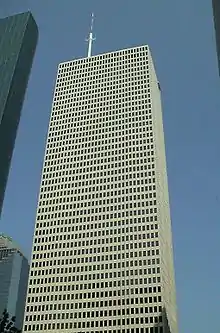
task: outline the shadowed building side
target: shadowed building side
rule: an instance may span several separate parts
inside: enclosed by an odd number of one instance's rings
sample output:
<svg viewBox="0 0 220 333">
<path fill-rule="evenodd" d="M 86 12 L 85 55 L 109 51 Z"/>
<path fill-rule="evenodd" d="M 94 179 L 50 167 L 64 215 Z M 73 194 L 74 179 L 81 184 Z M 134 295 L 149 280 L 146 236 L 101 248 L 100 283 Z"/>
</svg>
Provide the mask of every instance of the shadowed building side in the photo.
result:
<svg viewBox="0 0 220 333">
<path fill-rule="evenodd" d="M 216 39 L 217 55 L 218 61 L 219 73 L 220 75 L 220 4 L 219 0 L 212 0 L 213 10 L 214 21 L 215 33 Z"/>
<path fill-rule="evenodd" d="M 0 214 L 1 214 L 5 191 L 15 142 L 17 130 L 21 114 L 22 107 L 30 73 L 38 37 L 38 31 L 37 26 L 30 12 L 27 12 L 9 17 L 0 20 L 0 161 Z"/>
</svg>

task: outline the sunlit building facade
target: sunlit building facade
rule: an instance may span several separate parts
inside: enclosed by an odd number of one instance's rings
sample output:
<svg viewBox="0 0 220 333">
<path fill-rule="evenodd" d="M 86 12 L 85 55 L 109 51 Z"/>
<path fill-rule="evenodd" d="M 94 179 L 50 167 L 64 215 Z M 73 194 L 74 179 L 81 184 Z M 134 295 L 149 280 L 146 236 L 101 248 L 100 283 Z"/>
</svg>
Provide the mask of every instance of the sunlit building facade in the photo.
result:
<svg viewBox="0 0 220 333">
<path fill-rule="evenodd" d="M 177 333 L 176 305 L 171 230 L 162 115 L 161 106 L 161 94 L 150 51 L 148 46 L 142 46 L 66 62 L 59 64 L 49 128 L 41 183 L 36 221 L 24 327 L 24 332 L 54 332 L 154 333 Z"/>
</svg>

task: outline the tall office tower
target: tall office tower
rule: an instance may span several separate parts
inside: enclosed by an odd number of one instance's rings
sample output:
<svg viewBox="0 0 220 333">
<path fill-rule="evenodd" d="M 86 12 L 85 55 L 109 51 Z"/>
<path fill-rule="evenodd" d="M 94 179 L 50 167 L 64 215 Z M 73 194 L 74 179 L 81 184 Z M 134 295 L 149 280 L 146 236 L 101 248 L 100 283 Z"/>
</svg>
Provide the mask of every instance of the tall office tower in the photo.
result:
<svg viewBox="0 0 220 333">
<path fill-rule="evenodd" d="M 220 74 L 220 4 L 219 0 L 212 0 L 213 9 L 214 23 L 216 39 L 217 54 L 218 60 L 219 72 Z"/>
<path fill-rule="evenodd" d="M 30 72 L 37 42 L 38 30 L 35 22 L 30 12 L 15 15 L 4 19 L 0 19 L 0 162 L 0 215 L 1 213 L 6 186 L 10 167 L 11 159 L 15 142 L 17 129 L 20 119 L 21 111 Z"/>
<path fill-rule="evenodd" d="M 0 233 L 0 317 L 5 308 L 9 312 L 10 316 L 16 316 L 15 326 L 20 329 L 22 327 L 24 315 L 26 294 L 27 290 L 28 279 L 29 267 L 28 261 L 22 253 L 19 248 L 12 240 L 12 239 Z"/>
<path fill-rule="evenodd" d="M 24 326 L 24 332 L 49 332 L 160 333 L 177 333 L 177 328 L 171 230 L 160 93 L 160 89 L 148 45 L 66 62 L 59 65 L 47 141 L 36 222 Z"/>
</svg>

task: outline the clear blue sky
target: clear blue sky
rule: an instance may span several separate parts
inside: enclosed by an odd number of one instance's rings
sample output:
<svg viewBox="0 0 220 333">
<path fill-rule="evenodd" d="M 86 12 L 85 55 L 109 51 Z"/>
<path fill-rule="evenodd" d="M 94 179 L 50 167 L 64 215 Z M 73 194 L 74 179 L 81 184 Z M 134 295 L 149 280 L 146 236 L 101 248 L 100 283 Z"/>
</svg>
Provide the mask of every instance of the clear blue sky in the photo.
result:
<svg viewBox="0 0 220 333">
<path fill-rule="evenodd" d="M 0 228 L 15 239 L 21 246 L 26 254 L 30 256 L 32 239 L 45 143 L 57 66 L 58 62 L 86 56 L 86 44 L 84 40 L 88 33 L 91 11 L 95 12 L 95 26 L 96 40 L 93 53 L 97 54 L 142 44 L 150 44 L 162 90 L 165 133 L 175 256 L 175 264 L 180 333 L 196 333 L 219 332 L 220 270 L 219 258 L 220 252 L 220 117 L 220 79 L 218 75 L 212 15 L 211 0 L 110 0 L 0 0 L 0 17 L 31 9 L 39 27 L 40 36 L 18 133 L 4 205 Z"/>
</svg>

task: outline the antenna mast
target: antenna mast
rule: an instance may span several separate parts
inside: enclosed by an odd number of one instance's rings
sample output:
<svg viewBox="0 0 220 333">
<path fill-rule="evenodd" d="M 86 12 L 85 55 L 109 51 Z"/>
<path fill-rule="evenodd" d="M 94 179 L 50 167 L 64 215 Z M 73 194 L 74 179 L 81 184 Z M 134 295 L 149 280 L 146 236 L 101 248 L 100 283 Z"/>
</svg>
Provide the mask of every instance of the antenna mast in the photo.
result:
<svg viewBox="0 0 220 333">
<path fill-rule="evenodd" d="M 92 42 L 96 39 L 94 38 L 93 37 L 93 27 L 94 17 L 94 13 L 92 13 L 91 20 L 91 25 L 90 29 L 89 38 L 85 41 L 88 41 L 88 53 L 87 57 L 91 57 L 92 53 Z"/>
</svg>

